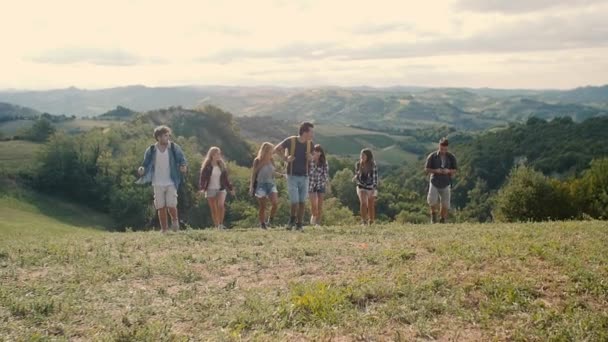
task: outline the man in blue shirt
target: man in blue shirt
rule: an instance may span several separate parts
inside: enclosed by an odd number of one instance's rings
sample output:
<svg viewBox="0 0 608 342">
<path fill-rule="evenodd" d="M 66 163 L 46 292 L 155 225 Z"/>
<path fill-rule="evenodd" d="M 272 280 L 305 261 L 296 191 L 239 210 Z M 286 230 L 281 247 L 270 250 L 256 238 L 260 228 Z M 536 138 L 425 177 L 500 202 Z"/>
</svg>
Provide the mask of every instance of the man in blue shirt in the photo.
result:
<svg viewBox="0 0 608 342">
<path fill-rule="evenodd" d="M 171 131 L 169 127 L 165 126 L 159 126 L 154 131 L 154 137 L 157 141 L 154 145 L 149 146 L 145 153 L 143 162 L 138 171 L 141 178 L 136 182 L 139 184 L 152 184 L 154 191 L 154 205 L 157 210 L 162 233 L 167 232 L 168 228 L 168 223 L 167 210 L 171 218 L 171 228 L 175 231 L 179 230 L 179 223 L 177 207 L 178 199 L 177 190 L 182 179 L 182 174 L 186 173 L 187 169 L 187 161 L 180 146 L 170 141 Z"/>
</svg>

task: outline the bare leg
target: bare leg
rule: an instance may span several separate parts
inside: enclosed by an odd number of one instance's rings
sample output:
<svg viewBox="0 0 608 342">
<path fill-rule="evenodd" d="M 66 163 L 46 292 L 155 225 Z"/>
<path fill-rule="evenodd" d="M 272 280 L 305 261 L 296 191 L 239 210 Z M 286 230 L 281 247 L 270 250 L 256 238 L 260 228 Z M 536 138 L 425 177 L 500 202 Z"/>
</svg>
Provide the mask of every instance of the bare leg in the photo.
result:
<svg viewBox="0 0 608 342">
<path fill-rule="evenodd" d="M 179 224 L 178 211 L 176 207 L 168 207 L 169 214 L 171 218 L 171 227 L 173 231 L 178 231 L 179 229 Z"/>
<path fill-rule="evenodd" d="M 440 210 L 441 216 L 444 221 L 447 221 L 448 215 L 448 209 L 442 205 Z"/>
<path fill-rule="evenodd" d="M 368 221 L 368 195 L 366 191 L 360 191 L 359 193 L 360 207 L 360 213 L 363 223 L 367 223 Z"/>
<path fill-rule="evenodd" d="M 323 210 L 324 194 L 320 193 L 318 194 L 317 205 L 317 212 L 315 218 L 316 216 L 316 224 L 321 224 L 322 214 Z"/>
<path fill-rule="evenodd" d="M 208 198 L 208 201 L 212 217 L 213 222 L 215 227 L 217 228 L 219 226 L 218 215 L 217 202 L 217 198 L 215 197 L 213 198 Z"/>
<path fill-rule="evenodd" d="M 438 209 L 438 205 L 431 205 L 430 208 L 431 217 L 431 221 L 432 223 L 436 223 L 437 213 Z"/>
<path fill-rule="evenodd" d="M 258 198 L 259 208 L 259 221 L 260 223 L 264 223 L 266 220 L 266 213 L 265 215 L 266 209 L 266 204 L 267 200 L 264 196 L 264 198 Z"/>
<path fill-rule="evenodd" d="M 219 224 L 222 225 L 224 224 L 225 214 L 225 205 L 226 193 L 224 192 L 220 192 L 217 197 L 218 217 Z"/>
<path fill-rule="evenodd" d="M 439 206 L 437 205 L 434 205 L 430 206 L 430 208 L 431 214 L 435 215 L 437 213 Z"/>
<path fill-rule="evenodd" d="M 301 224 L 303 223 L 303 218 L 305 210 L 306 203 L 304 202 L 300 203 L 298 203 L 297 220 L 298 223 Z"/>
<path fill-rule="evenodd" d="M 291 206 L 290 215 L 291 218 L 295 218 L 296 216 L 297 211 L 298 207 L 298 205 L 297 203 L 293 204 L 292 202 Z"/>
<path fill-rule="evenodd" d="M 271 205 L 270 219 L 274 219 L 276 212 L 278 208 L 278 193 L 273 193 L 270 195 Z"/>
<path fill-rule="evenodd" d="M 159 221 L 160 226 L 161 228 L 161 232 L 165 233 L 168 229 L 168 225 L 167 208 L 165 207 L 162 208 L 157 210 Z"/>
<path fill-rule="evenodd" d="M 369 219 L 369 223 L 370 225 L 374 223 L 375 221 L 375 197 L 372 195 L 368 195 L 368 205 Z"/>
<path fill-rule="evenodd" d="M 310 202 L 311 206 L 311 224 L 315 224 L 316 222 L 316 217 L 318 216 L 317 209 L 317 198 L 316 193 L 309 193 Z"/>
</svg>

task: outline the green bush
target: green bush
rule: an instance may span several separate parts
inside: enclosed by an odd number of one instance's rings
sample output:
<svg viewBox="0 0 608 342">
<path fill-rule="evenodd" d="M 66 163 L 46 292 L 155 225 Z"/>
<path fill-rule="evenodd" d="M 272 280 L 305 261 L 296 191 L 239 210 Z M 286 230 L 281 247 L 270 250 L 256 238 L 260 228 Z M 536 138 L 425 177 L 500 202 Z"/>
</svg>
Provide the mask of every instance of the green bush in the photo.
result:
<svg viewBox="0 0 608 342">
<path fill-rule="evenodd" d="M 570 191 L 575 199 L 577 208 L 583 213 L 593 218 L 600 219 L 608 219 L 608 158 L 604 158 L 592 161 L 589 169 L 584 172 L 583 176 L 579 179 L 573 180 L 570 186 Z"/>
<path fill-rule="evenodd" d="M 403 210 L 396 216 L 395 220 L 397 223 L 404 224 L 419 224 L 428 223 L 429 221 L 429 216 L 423 214 L 419 212 L 411 212 L 404 210 Z"/>
<path fill-rule="evenodd" d="M 355 223 L 355 218 L 352 211 L 342 205 L 338 199 L 334 197 L 335 198 L 329 198 L 324 201 L 323 216 L 323 225 L 349 225 Z"/>
<path fill-rule="evenodd" d="M 42 117 L 35 121 L 34 125 L 23 132 L 24 139 L 38 142 L 45 142 L 54 134 L 56 130 L 51 121 L 44 117 Z"/>
<path fill-rule="evenodd" d="M 352 180 L 354 173 L 349 169 L 344 169 L 337 172 L 331 181 L 331 187 L 333 191 L 336 195 L 341 204 L 345 206 L 354 212 L 359 210 L 359 201 L 356 192 L 355 184 Z"/>
<path fill-rule="evenodd" d="M 504 186 L 500 190 L 496 198 L 495 217 L 497 220 L 510 222 L 517 221 L 536 221 L 570 219 L 575 215 L 571 197 L 564 187 L 560 186 L 559 182 L 550 179 L 539 172 L 527 166 L 519 166 L 512 170 Z"/>
</svg>

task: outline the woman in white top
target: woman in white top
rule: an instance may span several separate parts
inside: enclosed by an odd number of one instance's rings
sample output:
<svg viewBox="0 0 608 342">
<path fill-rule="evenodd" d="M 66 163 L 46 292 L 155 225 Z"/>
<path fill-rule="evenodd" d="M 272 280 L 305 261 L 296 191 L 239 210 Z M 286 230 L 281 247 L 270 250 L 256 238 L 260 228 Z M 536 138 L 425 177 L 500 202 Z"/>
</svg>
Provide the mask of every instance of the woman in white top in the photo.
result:
<svg viewBox="0 0 608 342">
<path fill-rule="evenodd" d="M 210 207 L 213 221 L 216 227 L 220 229 L 225 229 L 224 223 L 225 213 L 225 202 L 227 190 L 234 196 L 235 192 L 232 185 L 229 180 L 228 175 L 228 171 L 222 157 L 221 150 L 217 147 L 211 147 L 208 152 L 202 164 L 199 181 L 199 188 L 200 192 L 204 192 Z"/>
</svg>

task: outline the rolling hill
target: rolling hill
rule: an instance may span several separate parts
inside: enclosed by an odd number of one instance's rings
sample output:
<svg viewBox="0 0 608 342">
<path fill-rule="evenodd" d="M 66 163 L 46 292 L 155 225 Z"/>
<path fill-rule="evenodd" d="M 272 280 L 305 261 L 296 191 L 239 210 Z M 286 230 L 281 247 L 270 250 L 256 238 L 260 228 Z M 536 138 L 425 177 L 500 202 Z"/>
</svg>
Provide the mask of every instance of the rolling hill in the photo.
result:
<svg viewBox="0 0 608 342">
<path fill-rule="evenodd" d="M 362 148 L 371 148 L 378 163 L 386 165 L 401 165 L 414 162 L 421 156 L 403 147 L 411 137 L 403 135 L 392 135 L 387 133 L 367 130 L 339 124 L 326 124 L 320 123 L 315 128 L 315 143 L 321 144 L 328 154 L 357 159 Z M 240 117 L 235 120 L 239 131 L 244 138 L 257 144 L 267 141 L 277 144 L 287 137 L 297 134 L 298 125 L 284 120 L 277 120 L 270 117 Z M 423 141 L 422 145 L 430 146 L 430 141 Z"/>
<path fill-rule="evenodd" d="M 120 106 L 139 112 L 174 106 L 193 108 L 209 104 L 217 106 L 238 116 L 270 116 L 277 119 L 295 122 L 306 119 L 320 122 L 364 126 L 375 128 L 397 127 L 408 128 L 448 125 L 464 129 L 483 129 L 510 122 L 525 120 L 532 116 L 547 118 L 569 116 L 579 121 L 589 117 L 606 115 L 608 111 L 608 87 L 588 87 L 565 91 L 545 90 L 508 90 L 452 88 L 414 88 L 402 87 L 380 88 L 363 87 L 347 88 L 332 87 L 306 88 L 192 86 L 156 88 L 140 86 L 125 87 L 96 90 L 85 90 L 74 88 L 46 91 L 0 92 L 0 100 L 53 113 L 67 113 L 79 116 L 97 116 Z"/>
<path fill-rule="evenodd" d="M 31 108 L 25 107 L 20 106 L 8 103 L 0 102 L 0 123 L 2 122 L 15 120 L 22 119 L 30 119 L 38 117 L 41 113 Z"/>
</svg>

